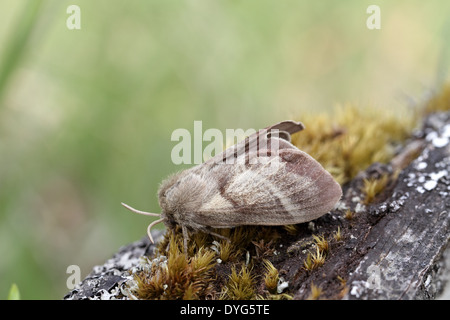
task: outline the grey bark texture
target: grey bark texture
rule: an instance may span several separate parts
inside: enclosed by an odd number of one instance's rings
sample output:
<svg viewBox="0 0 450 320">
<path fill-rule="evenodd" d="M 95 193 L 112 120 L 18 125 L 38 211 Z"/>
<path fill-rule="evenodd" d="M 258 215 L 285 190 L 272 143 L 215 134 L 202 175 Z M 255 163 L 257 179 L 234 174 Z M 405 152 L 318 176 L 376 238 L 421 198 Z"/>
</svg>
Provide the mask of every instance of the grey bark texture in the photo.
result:
<svg viewBox="0 0 450 320">
<path fill-rule="evenodd" d="M 424 140 L 424 147 L 420 155 L 401 172 L 392 193 L 386 201 L 368 208 L 368 214 L 376 216 L 381 215 L 380 220 L 364 233 L 364 237 L 353 249 L 364 254 L 349 278 L 350 290 L 345 297 L 351 299 L 424 299 L 435 298 L 440 291 L 449 269 L 448 260 L 443 254 L 447 248 L 449 240 L 450 208 L 450 146 L 448 142 L 450 135 L 450 113 L 442 113 L 430 116 L 425 123 L 425 127 L 418 138 Z"/>
<path fill-rule="evenodd" d="M 422 128 L 413 135 L 389 165 L 375 163 L 342 188 L 345 193 L 336 209 L 311 223 L 306 223 L 303 231 L 294 238 L 283 240 L 279 245 L 280 254 L 272 261 L 289 285 L 288 291 L 296 300 L 310 297 L 312 284 L 321 289 L 320 298 L 333 299 L 421 299 L 450 298 L 450 290 L 445 288 L 450 272 L 449 233 L 450 217 L 450 111 L 430 115 L 425 120 Z M 130 277 L 130 272 L 138 264 L 140 257 L 153 252 L 153 246 L 144 238 L 122 248 L 103 265 L 94 267 L 93 271 L 73 290 L 66 295 L 63 299 L 107 299 L 120 296 L 121 285 Z M 339 227 L 342 233 L 342 240 L 331 242 L 330 251 L 323 266 L 313 271 L 305 271 L 304 264 L 307 251 L 306 239 L 310 239 L 312 233 L 327 235 L 329 240 Z M 385 174 L 393 174 L 398 168 L 400 173 L 370 205 L 364 205 L 362 187 L 365 178 L 377 178 Z M 356 216 L 350 220 L 342 217 L 347 210 L 354 212 Z M 162 236 L 162 232 L 155 232 L 154 239 Z"/>
</svg>

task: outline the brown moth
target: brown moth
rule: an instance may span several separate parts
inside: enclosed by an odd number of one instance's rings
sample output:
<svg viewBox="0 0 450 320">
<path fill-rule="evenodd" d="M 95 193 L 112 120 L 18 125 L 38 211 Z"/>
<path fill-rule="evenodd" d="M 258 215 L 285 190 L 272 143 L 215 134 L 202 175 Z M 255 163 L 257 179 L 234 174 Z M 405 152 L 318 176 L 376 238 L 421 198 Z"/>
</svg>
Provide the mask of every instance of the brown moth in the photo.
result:
<svg viewBox="0 0 450 320">
<path fill-rule="evenodd" d="M 201 164 L 173 175 L 162 182 L 158 192 L 161 214 L 139 211 L 123 203 L 123 206 L 136 213 L 160 217 L 148 226 L 147 233 L 152 243 L 151 228 L 162 221 L 168 229 L 173 229 L 177 225 L 181 226 L 184 239 L 184 249 L 187 253 L 187 243 L 190 232 L 202 231 L 224 239 L 224 237 L 214 232 L 212 228 L 230 228 L 246 225 L 262 225 L 273 226 L 302 223 L 316 219 L 331 210 L 342 195 L 341 187 L 325 169 L 313 158 L 290 143 L 290 135 L 304 129 L 303 123 L 291 121 L 283 121 L 259 131 Z"/>
</svg>

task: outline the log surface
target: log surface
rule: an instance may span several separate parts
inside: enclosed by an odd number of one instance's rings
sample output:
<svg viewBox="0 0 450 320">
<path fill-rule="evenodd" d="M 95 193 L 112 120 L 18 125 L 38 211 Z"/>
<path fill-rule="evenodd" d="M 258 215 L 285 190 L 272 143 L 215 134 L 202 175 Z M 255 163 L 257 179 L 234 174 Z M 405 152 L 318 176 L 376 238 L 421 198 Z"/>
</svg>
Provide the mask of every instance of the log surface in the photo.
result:
<svg viewBox="0 0 450 320">
<path fill-rule="evenodd" d="M 289 293 L 296 299 L 310 298 L 312 285 L 321 289 L 320 298 L 333 299 L 434 299 L 442 292 L 449 274 L 450 266 L 448 247 L 450 236 L 449 228 L 450 220 L 450 112 L 432 114 L 425 119 L 423 127 L 414 134 L 389 165 L 374 164 L 343 187 L 344 195 L 336 209 L 320 218 L 303 226 L 295 237 L 287 237 L 277 244 L 279 253 L 272 261 L 285 281 L 289 283 Z M 103 265 L 97 267 L 73 290 L 66 295 L 63 299 L 84 299 L 88 298 L 107 299 L 120 295 L 120 285 L 130 277 L 129 271 L 139 263 L 140 256 L 153 253 L 153 246 L 144 238 L 123 248 Z M 307 240 L 314 234 L 324 235 L 327 239 L 331 239 L 339 227 L 343 239 L 330 242 L 331 248 L 324 265 L 313 271 L 304 270 L 304 262 L 309 249 Z M 369 205 L 364 204 L 362 191 L 363 179 L 380 177 L 386 174 L 395 177 L 381 194 Z M 346 211 L 354 212 L 353 219 L 343 218 Z M 154 239 L 162 236 L 162 232 L 156 230 Z M 402 169 L 395 175 L 396 169 Z"/>
<path fill-rule="evenodd" d="M 445 274 L 449 267 L 442 257 L 449 241 L 450 207 L 450 147 L 448 143 L 450 124 L 449 114 L 432 115 L 426 122 L 421 139 L 424 139 L 425 147 L 421 153 L 399 176 L 395 187 L 389 199 L 370 208 L 368 214 L 384 215 L 375 225 L 365 232 L 362 242 L 354 248 L 365 253 L 349 278 L 350 290 L 346 297 L 352 299 L 401 299 L 434 298 L 440 289 L 438 275 Z"/>
</svg>

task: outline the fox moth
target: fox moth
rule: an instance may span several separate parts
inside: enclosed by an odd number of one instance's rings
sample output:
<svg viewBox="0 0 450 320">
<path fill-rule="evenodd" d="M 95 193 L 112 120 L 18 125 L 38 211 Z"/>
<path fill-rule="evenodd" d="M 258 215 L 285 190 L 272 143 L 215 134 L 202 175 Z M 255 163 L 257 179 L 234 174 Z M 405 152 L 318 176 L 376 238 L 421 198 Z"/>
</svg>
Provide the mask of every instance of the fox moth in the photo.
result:
<svg viewBox="0 0 450 320">
<path fill-rule="evenodd" d="M 185 253 L 190 232 L 202 231 L 224 239 L 224 237 L 214 232 L 213 228 L 230 228 L 246 225 L 265 225 L 272 226 L 303 223 L 318 218 L 333 208 L 342 195 L 341 187 L 333 178 L 315 159 L 291 144 L 290 135 L 304 129 L 303 123 L 292 121 L 284 121 L 263 129 L 201 164 L 173 175 L 162 182 L 158 191 L 159 203 L 162 210 L 161 214 L 140 211 L 122 203 L 127 209 L 140 214 L 160 217 L 148 226 L 147 232 L 152 244 L 151 228 L 162 221 L 168 229 L 174 229 L 176 225 L 180 225 L 183 233 Z"/>
</svg>

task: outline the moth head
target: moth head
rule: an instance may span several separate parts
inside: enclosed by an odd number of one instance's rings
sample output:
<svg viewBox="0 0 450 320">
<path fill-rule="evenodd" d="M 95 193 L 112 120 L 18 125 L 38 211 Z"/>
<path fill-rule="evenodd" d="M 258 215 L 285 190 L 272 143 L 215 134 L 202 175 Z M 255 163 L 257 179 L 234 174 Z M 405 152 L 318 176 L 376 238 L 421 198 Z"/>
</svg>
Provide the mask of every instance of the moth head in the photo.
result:
<svg viewBox="0 0 450 320">
<path fill-rule="evenodd" d="M 162 210 L 162 217 L 166 218 L 165 224 L 169 226 L 176 224 L 187 224 L 185 213 L 193 212 L 200 207 L 206 186 L 205 180 L 193 173 L 187 170 L 171 176 L 162 182 L 158 193 L 159 203 Z"/>
<path fill-rule="evenodd" d="M 171 213 L 174 209 L 172 206 L 174 194 L 173 194 L 180 182 L 179 175 L 180 177 L 181 173 L 179 174 L 174 174 L 170 176 L 162 182 L 159 188 L 158 192 L 158 196 L 159 204 L 161 208 L 163 213 L 167 216 L 171 216 L 170 212 Z"/>
</svg>

